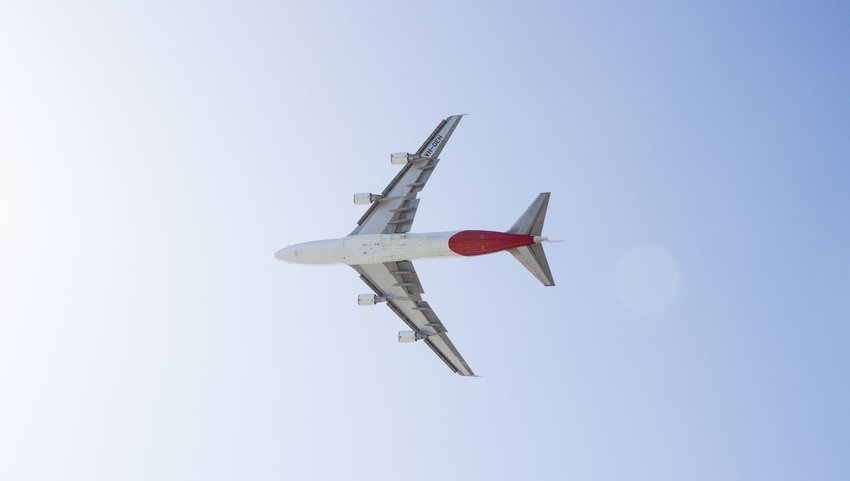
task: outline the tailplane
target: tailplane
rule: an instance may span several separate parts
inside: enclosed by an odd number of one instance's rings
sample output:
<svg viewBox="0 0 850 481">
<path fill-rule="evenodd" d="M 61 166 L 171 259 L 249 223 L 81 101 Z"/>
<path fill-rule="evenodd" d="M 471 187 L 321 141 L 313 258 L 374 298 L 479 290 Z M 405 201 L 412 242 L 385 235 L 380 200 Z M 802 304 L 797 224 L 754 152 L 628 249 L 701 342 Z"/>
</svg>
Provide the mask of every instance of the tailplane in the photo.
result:
<svg viewBox="0 0 850 481">
<path fill-rule="evenodd" d="M 542 234 L 543 226 L 548 205 L 550 193 L 541 193 L 525 212 L 507 232 L 511 234 L 529 235 L 534 236 L 534 244 L 507 250 L 545 286 L 554 286 L 555 284 L 541 243 L 547 240 Z"/>
</svg>

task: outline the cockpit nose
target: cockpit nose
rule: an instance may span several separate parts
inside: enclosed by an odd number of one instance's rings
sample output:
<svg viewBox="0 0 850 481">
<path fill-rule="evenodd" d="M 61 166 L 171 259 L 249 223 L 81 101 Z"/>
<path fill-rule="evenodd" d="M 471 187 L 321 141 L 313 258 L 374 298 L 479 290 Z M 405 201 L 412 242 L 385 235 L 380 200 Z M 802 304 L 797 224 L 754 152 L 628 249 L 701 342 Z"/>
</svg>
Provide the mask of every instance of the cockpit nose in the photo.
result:
<svg viewBox="0 0 850 481">
<path fill-rule="evenodd" d="M 288 246 L 279 250 L 274 254 L 275 258 L 276 258 L 282 261 L 289 262 L 293 262 L 293 259 L 296 254 L 292 246 Z"/>
</svg>

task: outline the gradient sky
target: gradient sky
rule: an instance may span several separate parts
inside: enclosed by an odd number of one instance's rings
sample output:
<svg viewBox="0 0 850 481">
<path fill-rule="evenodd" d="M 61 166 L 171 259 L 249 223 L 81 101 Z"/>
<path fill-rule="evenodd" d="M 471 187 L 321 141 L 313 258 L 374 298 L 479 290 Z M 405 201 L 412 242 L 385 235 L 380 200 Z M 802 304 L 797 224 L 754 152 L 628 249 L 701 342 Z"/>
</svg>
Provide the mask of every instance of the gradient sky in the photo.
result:
<svg viewBox="0 0 850 481">
<path fill-rule="evenodd" d="M 850 54 L 850 9 L 845 2 L 523 2 L 350 2 L 82 2 L 5 2 L 0 17 L 0 474 L 3 480 L 327 480 L 331 479 L 850 480 Z M 352 192 L 379 192 L 396 172 L 388 153 L 416 149 L 440 119 L 468 112 L 443 152 L 441 163 L 424 192 L 413 231 L 508 228 L 540 191 L 552 191 L 545 234 L 565 242 L 545 246 L 558 287 L 544 288 L 509 255 L 416 262 L 428 299 L 479 379 L 456 377 L 423 345 L 398 344 L 395 333 L 406 327 L 386 307 L 358 308 L 355 296 L 368 291 L 351 268 L 289 265 L 274 260 L 272 252 L 290 243 L 347 235 L 364 209 L 351 203 Z"/>
</svg>

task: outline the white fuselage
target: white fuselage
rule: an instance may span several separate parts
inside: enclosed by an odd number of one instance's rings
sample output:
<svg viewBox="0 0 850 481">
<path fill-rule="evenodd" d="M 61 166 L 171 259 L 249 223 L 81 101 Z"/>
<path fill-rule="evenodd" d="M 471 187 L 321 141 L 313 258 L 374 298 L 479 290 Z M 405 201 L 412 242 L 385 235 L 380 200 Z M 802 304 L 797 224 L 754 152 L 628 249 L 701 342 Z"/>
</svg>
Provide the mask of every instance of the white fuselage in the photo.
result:
<svg viewBox="0 0 850 481">
<path fill-rule="evenodd" d="M 310 264 L 345 264 L 350 265 L 371 264 L 430 257 L 447 257 L 460 255 L 449 249 L 449 240 L 457 231 L 447 232 L 416 234 L 409 233 L 401 234 L 382 234 L 356 235 L 339 238 L 307 242 L 286 247 L 276 252 L 275 257 L 286 262 Z"/>
</svg>

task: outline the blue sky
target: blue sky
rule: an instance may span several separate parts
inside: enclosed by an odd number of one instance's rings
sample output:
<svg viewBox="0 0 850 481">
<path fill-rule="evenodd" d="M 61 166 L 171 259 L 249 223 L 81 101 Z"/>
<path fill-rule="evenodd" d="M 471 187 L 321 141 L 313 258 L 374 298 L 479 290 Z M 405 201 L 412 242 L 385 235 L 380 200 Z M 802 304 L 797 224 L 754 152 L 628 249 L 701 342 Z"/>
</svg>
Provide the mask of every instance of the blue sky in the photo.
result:
<svg viewBox="0 0 850 481">
<path fill-rule="evenodd" d="M 847 479 L 850 423 L 850 221 L 848 8 L 840 2 L 633 2 L 565 3 L 433 2 L 428 4 L 301 2 L 194 3 L 16 2 L 0 15 L 0 475 L 4 479 L 643 479 Z M 403 325 L 387 308 L 359 308 L 354 299 L 366 288 L 350 268 L 288 265 L 273 260 L 272 252 L 289 243 L 346 235 L 363 211 L 351 203 L 352 192 L 380 191 L 395 173 L 387 154 L 417 148 L 441 117 L 468 112 L 441 156 L 443 160 L 423 193 L 414 231 L 508 228 L 540 191 L 552 191 L 545 233 L 566 242 L 545 247 L 558 287 L 545 289 L 508 254 L 471 259 L 424 260 L 415 264 L 430 302 L 480 379 L 455 377 L 422 345 L 399 345 L 394 338 Z"/>
</svg>

